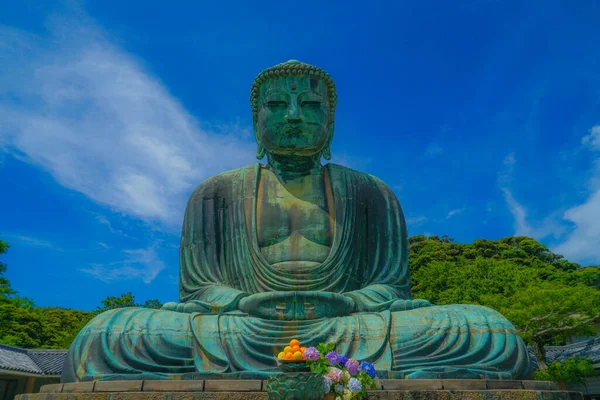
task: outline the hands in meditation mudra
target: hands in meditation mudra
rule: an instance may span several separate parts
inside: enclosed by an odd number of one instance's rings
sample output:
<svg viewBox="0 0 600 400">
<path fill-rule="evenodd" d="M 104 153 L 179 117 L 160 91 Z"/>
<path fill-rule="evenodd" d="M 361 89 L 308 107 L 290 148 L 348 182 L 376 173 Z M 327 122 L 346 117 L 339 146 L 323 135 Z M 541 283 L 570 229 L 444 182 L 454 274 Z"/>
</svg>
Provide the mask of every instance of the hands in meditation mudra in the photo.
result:
<svg viewBox="0 0 600 400">
<path fill-rule="evenodd" d="M 514 327 L 496 311 L 476 305 L 434 306 L 424 300 L 413 300 L 410 293 L 407 234 L 401 207 L 390 188 L 373 176 L 331 163 L 322 166 L 321 158 L 329 159 L 337 97 L 333 81 L 325 71 L 307 64 L 291 61 L 264 70 L 252 85 L 251 98 L 258 159 L 268 158 L 266 162 L 219 174 L 201 183 L 191 196 L 184 217 L 180 255 L 180 303 L 167 303 L 161 310 L 129 308 L 108 311 L 96 317 L 80 332 L 69 350 L 62 377 L 63 383 L 99 379 L 204 379 L 214 377 L 260 378 L 276 371 L 275 353 L 294 337 L 308 346 L 335 341 L 338 353 L 369 361 L 390 378 L 428 379 L 447 378 L 522 379 L 531 377 L 530 360 L 525 346 Z"/>
</svg>

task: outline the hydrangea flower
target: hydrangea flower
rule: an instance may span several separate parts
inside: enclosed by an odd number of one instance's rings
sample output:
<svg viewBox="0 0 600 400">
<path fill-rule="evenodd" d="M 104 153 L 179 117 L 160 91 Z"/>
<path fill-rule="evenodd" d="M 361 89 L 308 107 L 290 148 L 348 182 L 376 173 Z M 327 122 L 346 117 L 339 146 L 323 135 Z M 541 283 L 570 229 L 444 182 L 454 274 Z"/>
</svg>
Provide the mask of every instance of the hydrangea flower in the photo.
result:
<svg viewBox="0 0 600 400">
<path fill-rule="evenodd" d="M 362 386 L 361 382 L 357 379 L 355 378 L 351 378 L 348 383 L 348 385 L 349 389 L 353 392 L 359 392 L 362 390 Z"/>
<path fill-rule="evenodd" d="M 304 354 L 307 360 L 314 361 L 318 360 L 320 357 L 320 352 L 314 347 L 309 347 L 305 349 Z"/>
<path fill-rule="evenodd" d="M 331 351 L 325 356 L 329 361 L 330 365 L 334 365 L 339 364 L 340 360 L 341 357 L 335 351 Z"/>
<path fill-rule="evenodd" d="M 341 384 L 339 384 L 335 385 L 335 388 L 334 388 L 336 392 L 341 393 L 347 388 L 345 386 Z"/>
<path fill-rule="evenodd" d="M 341 381 L 343 377 L 343 371 L 338 368 L 333 367 L 329 367 L 327 377 L 331 379 L 333 381 L 332 382 L 336 383 Z"/>
<path fill-rule="evenodd" d="M 324 387 L 323 385 L 324 391 L 325 393 L 329 393 L 331 389 L 332 381 L 329 377 L 324 377 Z"/>
<path fill-rule="evenodd" d="M 343 367 L 344 365 L 345 367 L 345 365 L 348 360 L 349 359 L 345 356 L 340 356 L 340 358 L 338 362 L 339 365 Z"/>
<path fill-rule="evenodd" d="M 371 363 L 364 361 L 363 360 L 360 364 L 360 370 L 366 372 L 369 377 L 374 378 L 376 377 L 376 372 L 375 367 Z"/>
<path fill-rule="evenodd" d="M 346 362 L 345 367 L 352 376 L 354 376 L 358 373 L 360 366 L 360 365 L 357 360 L 352 359 L 350 359 Z"/>
</svg>

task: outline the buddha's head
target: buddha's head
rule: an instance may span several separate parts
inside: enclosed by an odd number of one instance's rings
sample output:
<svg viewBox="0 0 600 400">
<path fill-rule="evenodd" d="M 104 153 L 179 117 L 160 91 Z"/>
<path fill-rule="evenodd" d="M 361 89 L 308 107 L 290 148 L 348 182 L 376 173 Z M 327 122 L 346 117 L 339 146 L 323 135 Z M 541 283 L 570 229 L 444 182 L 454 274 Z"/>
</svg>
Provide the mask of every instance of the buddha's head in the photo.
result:
<svg viewBox="0 0 600 400">
<path fill-rule="evenodd" d="M 251 90 L 251 102 L 253 113 L 253 123 L 255 135 L 258 145 L 257 158 L 262 159 L 266 153 L 287 156 L 321 156 L 330 160 L 330 148 L 334 127 L 334 115 L 337 97 L 333 81 L 327 72 L 317 67 L 293 60 L 266 69 L 257 76 Z"/>
</svg>

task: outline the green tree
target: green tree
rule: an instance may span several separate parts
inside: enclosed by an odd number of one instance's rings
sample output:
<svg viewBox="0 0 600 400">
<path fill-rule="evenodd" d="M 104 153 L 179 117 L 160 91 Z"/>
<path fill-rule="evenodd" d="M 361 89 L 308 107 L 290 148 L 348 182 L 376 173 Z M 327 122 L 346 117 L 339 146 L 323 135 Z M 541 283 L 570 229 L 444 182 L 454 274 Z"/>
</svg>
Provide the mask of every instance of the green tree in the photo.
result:
<svg viewBox="0 0 600 400">
<path fill-rule="evenodd" d="M 113 309 L 129 307 L 133 307 L 137 306 L 135 302 L 134 296 L 131 292 L 127 292 L 117 297 L 113 296 L 110 296 L 105 299 L 101 301 L 102 305 L 97 307 L 97 312 L 99 313 L 107 311 Z"/>
<path fill-rule="evenodd" d="M 573 383 L 584 382 L 585 377 L 596 376 L 597 374 L 593 365 L 589 360 L 581 357 L 572 358 L 560 361 L 553 361 L 549 364 L 547 369 L 535 371 L 535 379 L 538 380 L 553 381 L 559 383 L 561 387 L 561 389 L 566 390 L 566 383 Z"/>
<path fill-rule="evenodd" d="M 539 285 L 530 286 L 524 291 L 517 292 L 510 296 L 488 295 L 484 297 L 484 303 L 498 310 L 504 315 L 516 326 L 524 340 L 531 344 L 535 353 L 539 368 L 543 370 L 547 368 L 544 345 L 562 343 L 571 335 L 584 335 L 593 334 L 595 330 L 593 322 L 600 317 L 600 291 L 585 285 L 569 286 L 553 283 L 545 282 Z"/>
<path fill-rule="evenodd" d="M 41 342 L 39 335 L 41 328 L 41 323 L 38 315 L 35 311 L 33 302 L 29 299 L 16 296 L 17 292 L 12 288 L 8 279 L 4 275 L 8 267 L 2 262 L 0 262 L 0 343 L 22 347 L 30 348 L 39 346 Z M 8 243 L 0 241 L 0 255 L 5 254 L 9 247 Z"/>
<path fill-rule="evenodd" d="M 137 304 L 135 301 L 135 296 L 131 292 L 127 292 L 117 297 L 113 296 L 110 296 L 105 299 L 101 301 L 102 306 L 97 307 L 97 313 L 104 312 L 113 309 L 131 307 L 139 307 L 156 309 L 160 309 L 163 305 L 156 299 L 147 300 L 142 304 Z"/>
<path fill-rule="evenodd" d="M 142 306 L 142 307 L 146 308 L 155 309 L 161 309 L 163 305 L 161 302 L 156 299 L 152 299 L 150 300 L 146 300 Z"/>
<path fill-rule="evenodd" d="M 41 315 L 42 328 L 41 337 L 42 347 L 52 349 L 64 349 L 68 348 L 78 333 L 95 315 L 95 313 L 56 307 L 48 307 L 39 310 Z"/>
<path fill-rule="evenodd" d="M 9 281 L 4 275 L 8 267 L 0 260 L 0 302 L 6 301 L 7 297 L 18 293 L 12 289 Z M 6 253 L 9 247 L 9 244 L 0 240 L 0 255 Z"/>
</svg>

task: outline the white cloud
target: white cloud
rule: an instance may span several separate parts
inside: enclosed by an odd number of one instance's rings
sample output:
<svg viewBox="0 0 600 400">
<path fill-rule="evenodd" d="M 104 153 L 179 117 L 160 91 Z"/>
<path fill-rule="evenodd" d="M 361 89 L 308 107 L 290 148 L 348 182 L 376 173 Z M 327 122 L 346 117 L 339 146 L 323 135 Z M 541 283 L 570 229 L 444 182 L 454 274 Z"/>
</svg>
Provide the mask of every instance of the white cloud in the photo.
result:
<svg viewBox="0 0 600 400">
<path fill-rule="evenodd" d="M 575 229 L 570 233 L 565 241 L 556 248 L 557 252 L 564 255 L 568 258 L 600 264 L 600 190 L 598 190 L 583 204 L 569 209 L 564 213 L 564 218 L 575 224 Z"/>
<path fill-rule="evenodd" d="M 600 125 L 596 126 L 594 126 L 590 131 L 590 133 L 582 138 L 582 144 L 589 146 L 592 150 L 595 150 L 600 151 Z"/>
<path fill-rule="evenodd" d="M 7 234 L 2 236 L 7 240 L 9 240 L 12 242 L 16 242 L 26 246 L 42 247 L 53 248 L 54 250 L 63 251 L 55 246 L 56 245 L 49 241 L 29 236 L 23 235 Z"/>
<path fill-rule="evenodd" d="M 138 61 L 108 40 L 100 30 L 84 18 L 83 22 L 54 20 L 50 25 L 51 37 L 42 38 L 0 24 L 0 64 L 3 72 L 0 76 L 0 147 L 21 159 L 44 168 L 61 184 L 117 211 L 148 221 L 158 221 L 173 228 L 180 224 L 187 196 L 195 186 L 210 175 L 253 162 L 255 147 L 246 129 L 233 125 L 217 133 L 201 129 L 198 123 L 155 77 L 148 73 Z"/>
<path fill-rule="evenodd" d="M 556 212 L 533 225 L 528 219 L 527 209 L 515 199 L 512 192 L 509 188 L 512 178 L 512 172 L 516 164 L 515 156 L 511 154 L 504 159 L 504 165 L 499 174 L 498 179 L 507 205 L 515 220 L 515 235 L 523 235 L 541 239 L 551 235 L 557 237 L 565 233 L 567 220 L 573 226 L 570 232 L 561 240 L 559 244 L 553 247 L 552 251 L 564 255 L 567 259 L 584 264 L 600 264 L 600 196 L 600 188 L 597 183 L 600 179 L 600 156 L 594 162 L 594 173 L 589 182 L 590 195 L 586 201 L 582 204 L 569 207 L 562 213 Z M 596 126 L 591 129 L 589 134 L 582 138 L 582 144 L 592 151 L 600 151 L 600 126 Z"/>
<path fill-rule="evenodd" d="M 564 255 L 568 258 L 589 263 L 600 264 L 600 188 L 598 188 L 597 181 L 600 180 L 600 155 L 594 162 L 595 169 L 589 185 L 591 193 L 587 200 L 583 204 L 572 207 L 565 211 L 564 218 L 574 224 L 574 228 L 567 237 L 564 242 L 557 246 L 556 251 Z M 600 151 L 600 126 L 594 126 L 590 131 L 590 133 L 582 139 L 582 144 L 587 145 L 591 151 Z"/>
<path fill-rule="evenodd" d="M 503 194 L 506 205 L 514 219 L 514 236 L 528 236 L 540 240 L 550 236 L 556 237 L 563 233 L 565 229 L 564 225 L 559 221 L 555 214 L 549 216 L 532 224 L 529 218 L 527 208 L 516 199 L 510 187 L 513 180 L 513 173 L 517 163 L 514 153 L 506 155 L 503 161 L 503 165 L 498 174 L 498 185 Z M 488 204 L 488 212 L 490 211 Z"/>
<path fill-rule="evenodd" d="M 446 217 L 448 219 L 449 219 L 456 215 L 460 214 L 466 210 L 463 208 L 460 209 L 456 209 L 449 211 Z"/>
<path fill-rule="evenodd" d="M 107 283 L 115 280 L 136 279 L 140 279 L 145 283 L 151 283 L 161 271 L 165 268 L 165 264 L 160 260 L 154 247 L 146 249 L 123 250 L 125 259 L 123 260 L 107 264 L 93 264 L 86 268 L 82 268 L 81 271 Z"/>
<path fill-rule="evenodd" d="M 507 188 L 501 188 L 507 205 L 509 209 L 515 220 L 515 231 L 514 235 L 519 236 L 532 236 L 533 232 L 533 228 L 529 224 L 527 221 L 527 212 L 524 206 L 523 206 L 518 202 L 515 199 L 511 191 Z"/>
<path fill-rule="evenodd" d="M 527 212 L 524 206 L 519 203 L 515 198 L 512 192 L 509 188 L 511 186 L 513 177 L 513 172 L 516 165 L 516 159 L 514 153 L 509 153 L 503 160 L 503 164 L 498 174 L 498 184 L 502 192 L 507 206 L 514 218 L 515 222 L 515 230 L 514 235 L 519 236 L 532 236 L 534 231 L 527 221 Z"/>
<path fill-rule="evenodd" d="M 406 224 L 408 225 L 417 226 L 422 224 L 428 220 L 428 218 L 424 216 L 418 216 L 414 217 L 410 217 L 406 218 Z"/>
</svg>

